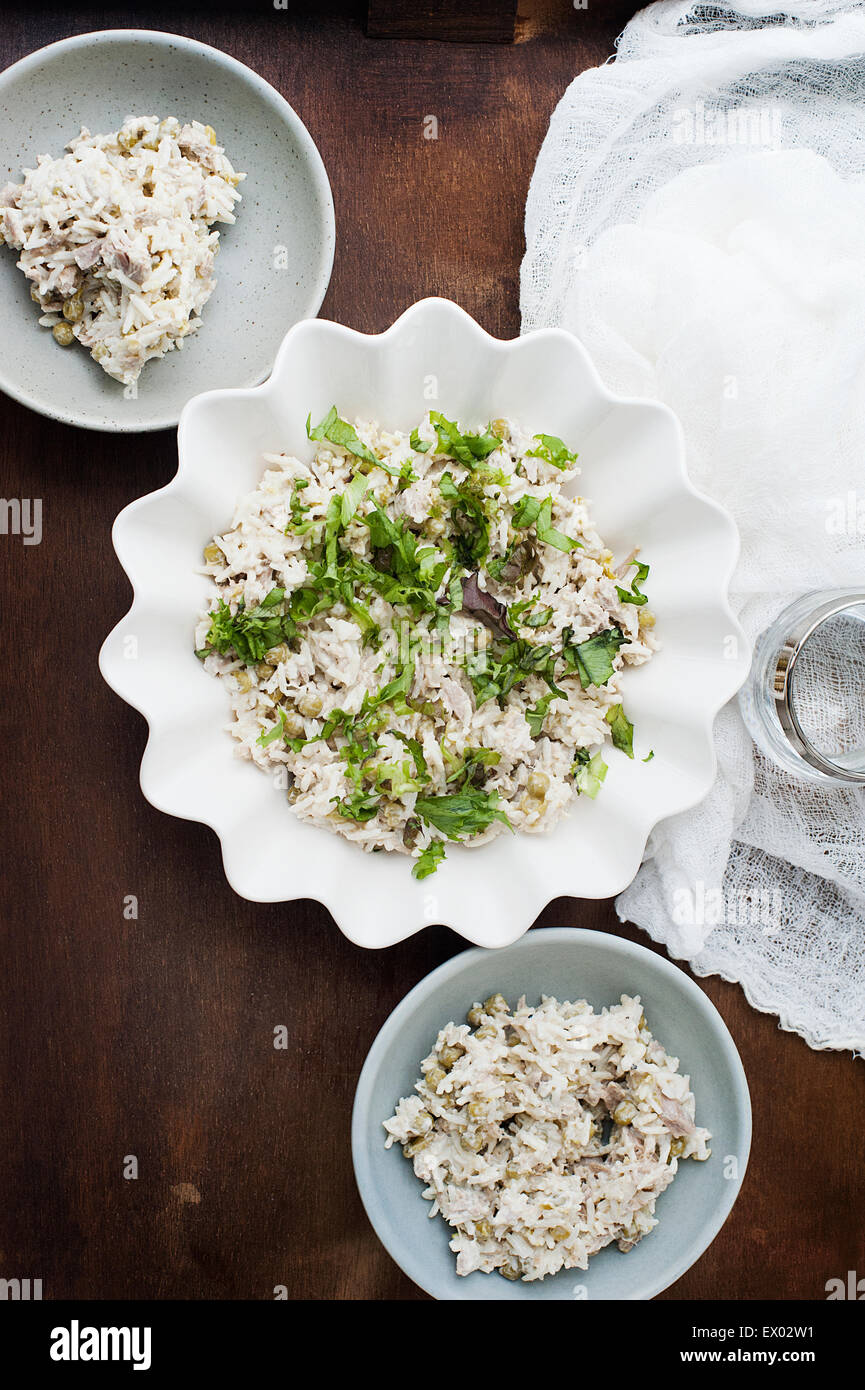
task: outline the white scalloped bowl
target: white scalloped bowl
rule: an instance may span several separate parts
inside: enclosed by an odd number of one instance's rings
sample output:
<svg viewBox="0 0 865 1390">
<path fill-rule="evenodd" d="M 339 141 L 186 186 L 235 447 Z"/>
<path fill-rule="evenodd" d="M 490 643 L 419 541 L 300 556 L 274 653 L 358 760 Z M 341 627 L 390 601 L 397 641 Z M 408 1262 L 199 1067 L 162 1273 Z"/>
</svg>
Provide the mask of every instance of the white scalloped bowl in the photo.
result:
<svg viewBox="0 0 865 1390">
<path fill-rule="evenodd" d="M 318 898 L 350 939 L 365 946 L 388 946 L 431 923 L 445 923 L 477 945 L 500 946 L 516 941 L 549 901 L 560 895 L 606 899 L 624 889 L 638 871 L 650 830 L 662 819 L 694 805 L 708 792 L 715 775 L 712 721 L 742 683 L 748 670 L 748 646 L 727 604 L 727 589 L 739 547 L 734 523 L 724 511 L 694 490 L 686 477 L 682 434 L 675 416 L 662 404 L 616 397 L 604 388 L 582 345 L 564 330 L 545 329 L 507 343 L 491 338 L 454 303 L 432 298 L 415 304 L 382 335 L 369 336 L 320 319 L 300 322 L 286 335 L 270 378 L 260 387 L 211 391 L 189 401 L 180 418 L 178 473 L 166 487 L 132 503 L 115 520 L 113 544 L 135 591 L 132 607 L 103 644 L 99 666 L 109 686 L 147 718 L 150 732 L 140 772 L 146 799 L 168 814 L 209 824 L 221 840 L 225 873 L 236 892 L 255 902 Z M 609 774 L 596 801 L 580 798 L 552 833 L 540 836 L 504 835 L 477 850 L 453 846 L 436 875 L 417 883 L 406 856 L 375 854 L 298 820 L 270 778 L 234 753 L 226 691 L 204 672 L 193 651 L 193 625 L 209 597 L 209 580 L 197 573 L 203 546 L 230 523 L 237 500 L 259 484 L 263 452 L 286 450 L 309 458 L 305 419 L 322 417 L 335 402 L 344 416 L 374 418 L 387 426 L 411 429 L 432 405 L 470 424 L 509 415 L 531 431 L 559 435 L 580 453 L 579 492 L 589 499 L 598 530 L 618 557 L 638 546 L 651 567 L 649 593 L 663 647 L 646 667 L 627 671 L 623 686 L 626 709 L 635 726 L 636 759 L 609 748 Z"/>
</svg>

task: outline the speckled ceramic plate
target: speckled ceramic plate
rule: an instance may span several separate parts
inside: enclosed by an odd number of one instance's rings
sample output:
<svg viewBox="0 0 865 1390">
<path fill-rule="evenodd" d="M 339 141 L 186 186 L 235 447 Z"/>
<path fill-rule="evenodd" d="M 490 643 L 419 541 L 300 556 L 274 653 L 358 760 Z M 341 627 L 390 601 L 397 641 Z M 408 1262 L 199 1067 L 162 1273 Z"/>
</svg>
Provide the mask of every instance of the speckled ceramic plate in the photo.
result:
<svg viewBox="0 0 865 1390">
<path fill-rule="evenodd" d="M 332 195 L 323 162 L 307 130 L 285 99 L 258 75 L 228 55 L 190 39 L 156 31 L 112 30 L 72 37 L 35 52 L 0 74 L 0 186 L 8 179 L 18 182 L 40 153 L 60 154 L 83 124 L 96 134 L 117 129 L 127 114 L 171 115 L 212 125 L 235 168 L 246 173 L 235 226 L 221 226 L 216 288 L 204 309 L 202 327 L 177 350 L 145 367 L 134 394 L 112 379 L 77 345 L 62 350 L 37 322 L 37 311 L 12 249 L 0 246 L 0 389 L 45 416 L 83 427 L 123 433 L 174 427 L 187 400 L 207 389 L 255 385 L 267 376 L 286 330 L 296 321 L 316 315 L 329 283 L 335 242 Z"/>
</svg>

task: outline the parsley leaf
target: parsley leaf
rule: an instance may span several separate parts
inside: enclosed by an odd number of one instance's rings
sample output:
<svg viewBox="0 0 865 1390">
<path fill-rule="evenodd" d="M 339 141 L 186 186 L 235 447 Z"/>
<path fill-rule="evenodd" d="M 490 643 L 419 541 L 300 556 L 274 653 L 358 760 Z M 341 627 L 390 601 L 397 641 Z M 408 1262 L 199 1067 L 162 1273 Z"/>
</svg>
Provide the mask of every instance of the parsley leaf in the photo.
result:
<svg viewBox="0 0 865 1390">
<path fill-rule="evenodd" d="M 418 481 L 418 476 L 414 473 L 410 461 L 406 460 L 401 466 L 398 473 L 398 489 L 401 493 L 412 483 Z M 390 469 L 391 474 L 393 477 L 393 470 Z M 381 460 L 378 465 L 381 466 Z"/>
<path fill-rule="evenodd" d="M 410 759 L 405 759 L 401 762 L 385 762 L 378 765 L 375 770 L 375 785 L 377 790 L 386 789 L 388 798 L 392 800 L 402 796 L 408 792 L 420 790 L 420 781 L 412 774 Z"/>
<path fill-rule="evenodd" d="M 268 746 L 284 733 L 285 721 L 285 716 L 282 708 L 278 706 L 277 713 L 278 717 L 276 722 L 266 734 L 263 730 L 256 740 L 260 746 L 264 747 Z"/>
<path fill-rule="evenodd" d="M 424 783 L 429 782 L 430 776 L 427 763 L 422 750 L 422 745 L 419 739 L 407 735 L 397 730 L 392 730 L 394 736 L 402 742 L 409 750 L 414 760 L 416 775 L 419 781 Z"/>
<path fill-rule="evenodd" d="M 434 873 L 446 856 L 445 842 L 439 840 L 432 840 L 429 844 L 421 853 L 413 866 L 412 873 L 417 880 L 422 880 Z"/>
<path fill-rule="evenodd" d="M 341 817 L 363 823 L 375 817 L 379 809 L 380 795 L 376 792 L 372 792 L 361 787 L 342 799 L 335 797 L 330 800 L 336 804 L 336 811 Z"/>
<path fill-rule="evenodd" d="M 207 645 L 223 655 L 233 650 L 246 665 L 261 662 L 267 651 L 280 643 L 292 641 L 298 632 L 293 618 L 279 609 L 285 595 L 284 588 L 274 587 L 258 606 L 246 610 L 243 600 L 234 615 L 224 600 L 220 598 L 218 607 L 211 615 L 211 624 L 206 640 Z"/>
<path fill-rule="evenodd" d="M 498 809 L 499 796 L 497 791 L 486 792 L 471 788 L 466 788 L 453 794 L 430 797 L 418 797 L 415 803 L 415 813 L 449 839 L 457 840 L 480 833 L 496 820 L 512 828 L 504 811 Z"/>
<path fill-rule="evenodd" d="M 399 700 L 400 705 L 404 704 L 413 683 L 415 672 L 414 660 L 410 660 L 404 665 L 400 674 L 380 689 L 374 699 L 374 705 L 381 705 Z"/>
</svg>

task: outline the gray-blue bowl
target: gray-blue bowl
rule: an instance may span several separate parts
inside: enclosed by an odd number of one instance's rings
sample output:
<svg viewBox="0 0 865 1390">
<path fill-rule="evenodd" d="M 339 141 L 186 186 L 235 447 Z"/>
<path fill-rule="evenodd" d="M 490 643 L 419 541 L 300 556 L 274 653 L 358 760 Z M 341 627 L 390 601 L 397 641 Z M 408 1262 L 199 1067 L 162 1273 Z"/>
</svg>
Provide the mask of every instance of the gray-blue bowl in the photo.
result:
<svg viewBox="0 0 865 1390">
<path fill-rule="evenodd" d="M 718 1012 L 695 982 L 665 958 L 615 935 L 579 929 L 559 928 L 534 930 L 512 946 L 496 951 L 473 949 L 455 957 L 425 977 L 390 1014 L 374 1042 L 360 1075 L 353 1111 L 352 1144 L 356 1180 L 369 1219 L 389 1254 L 416 1284 L 438 1300 L 501 1300 L 650 1299 L 681 1277 L 713 1241 L 733 1207 L 746 1171 L 751 1139 L 751 1108 L 747 1081 L 736 1047 Z M 430 1219 L 420 1183 L 398 1145 L 386 1151 L 383 1124 L 400 1098 L 409 1094 L 439 1029 L 450 1020 L 461 1021 L 470 1005 L 500 990 L 513 1004 L 521 993 L 533 1004 L 545 993 L 563 1000 L 587 999 L 596 1009 L 618 1002 L 622 993 L 641 996 L 650 1029 L 691 1078 L 699 1124 L 712 1131 L 712 1155 L 706 1163 L 681 1163 L 674 1183 L 657 1199 L 658 1226 L 625 1256 L 613 1245 L 591 1258 L 588 1271 L 568 1270 L 538 1282 L 515 1282 L 478 1272 L 459 1278 L 449 1246 L 450 1229 L 441 1218 Z"/>
<path fill-rule="evenodd" d="M 128 114 L 170 116 L 211 125 L 237 171 L 246 173 L 235 225 L 217 224 L 220 235 L 215 292 L 204 308 L 201 328 L 162 360 L 147 364 L 134 392 L 116 382 L 77 344 L 62 351 L 38 321 L 27 280 L 16 267 L 17 254 L 4 246 L 0 252 L 0 320 L 7 328 L 0 337 L 0 390 L 47 417 L 85 428 L 117 432 L 150 431 L 176 425 L 182 409 L 192 397 L 214 388 L 252 386 L 268 377 L 280 343 L 291 324 L 317 314 L 329 282 L 334 252 L 334 210 L 327 174 L 310 134 L 283 96 L 257 74 L 226 53 L 189 38 L 157 30 L 114 29 L 71 36 L 32 53 L 0 73 L 0 184 L 19 181 L 41 152 L 59 156 L 85 123 L 93 133 L 115 132 Z"/>
</svg>

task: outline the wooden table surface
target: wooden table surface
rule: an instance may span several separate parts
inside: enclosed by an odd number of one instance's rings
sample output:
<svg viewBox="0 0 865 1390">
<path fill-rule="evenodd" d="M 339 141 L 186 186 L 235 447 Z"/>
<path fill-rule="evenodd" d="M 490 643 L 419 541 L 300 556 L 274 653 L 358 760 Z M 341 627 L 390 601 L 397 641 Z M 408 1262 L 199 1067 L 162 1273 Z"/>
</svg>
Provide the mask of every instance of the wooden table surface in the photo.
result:
<svg viewBox="0 0 865 1390">
<path fill-rule="evenodd" d="M 391 1261 L 369 1227 L 355 1189 L 348 1146 L 352 1097 L 361 1061 L 388 1012 L 416 981 L 462 946 L 453 932 L 434 927 L 383 953 L 365 952 L 344 940 L 323 908 L 311 901 L 260 907 L 236 897 L 223 879 L 217 841 L 209 829 L 165 817 L 145 803 L 137 784 L 145 723 L 104 686 L 97 669 L 98 646 L 128 605 L 130 589 L 110 547 L 111 520 L 127 502 L 168 482 L 176 466 L 174 433 L 120 439 L 54 425 L 0 396 L 0 489 L 4 497 L 42 497 L 44 538 L 37 547 L 0 535 L 2 875 L 2 1096 L 0 1276 L 42 1278 L 44 1298 L 269 1299 L 279 1284 L 295 1299 L 424 1299 Z M 497 336 L 517 335 L 523 212 L 532 168 L 552 110 L 575 72 L 604 60 L 634 5 L 593 3 L 586 12 L 549 0 L 521 19 L 514 46 L 367 39 L 358 6 L 310 7 L 307 16 L 214 5 L 81 10 L 5 7 L 0 22 L 0 66 L 60 37 L 109 25 L 172 29 L 218 46 L 250 65 L 286 95 L 318 143 L 334 188 L 338 238 L 333 280 L 321 313 L 363 331 L 380 331 L 411 302 L 430 293 L 452 297 Z M 751 1084 L 755 1123 L 751 1164 L 738 1205 L 709 1252 L 663 1297 L 677 1299 L 823 1299 L 826 1280 L 861 1266 L 862 1067 L 847 1054 L 816 1053 L 749 1007 L 739 987 L 712 979 L 699 982 L 729 1024 Z M 559 899 L 544 911 L 535 926 L 582 925 L 649 943 L 643 932 L 619 926 L 612 905 Z M 423 116 L 439 119 L 439 140 L 423 139 Z M 288 1027 L 290 1048 L 274 1050 L 273 1029 Z M 128 1155 L 138 1158 L 138 1180 L 123 1177 Z M 123 916 L 128 895 L 138 898 L 138 920 Z"/>
</svg>

